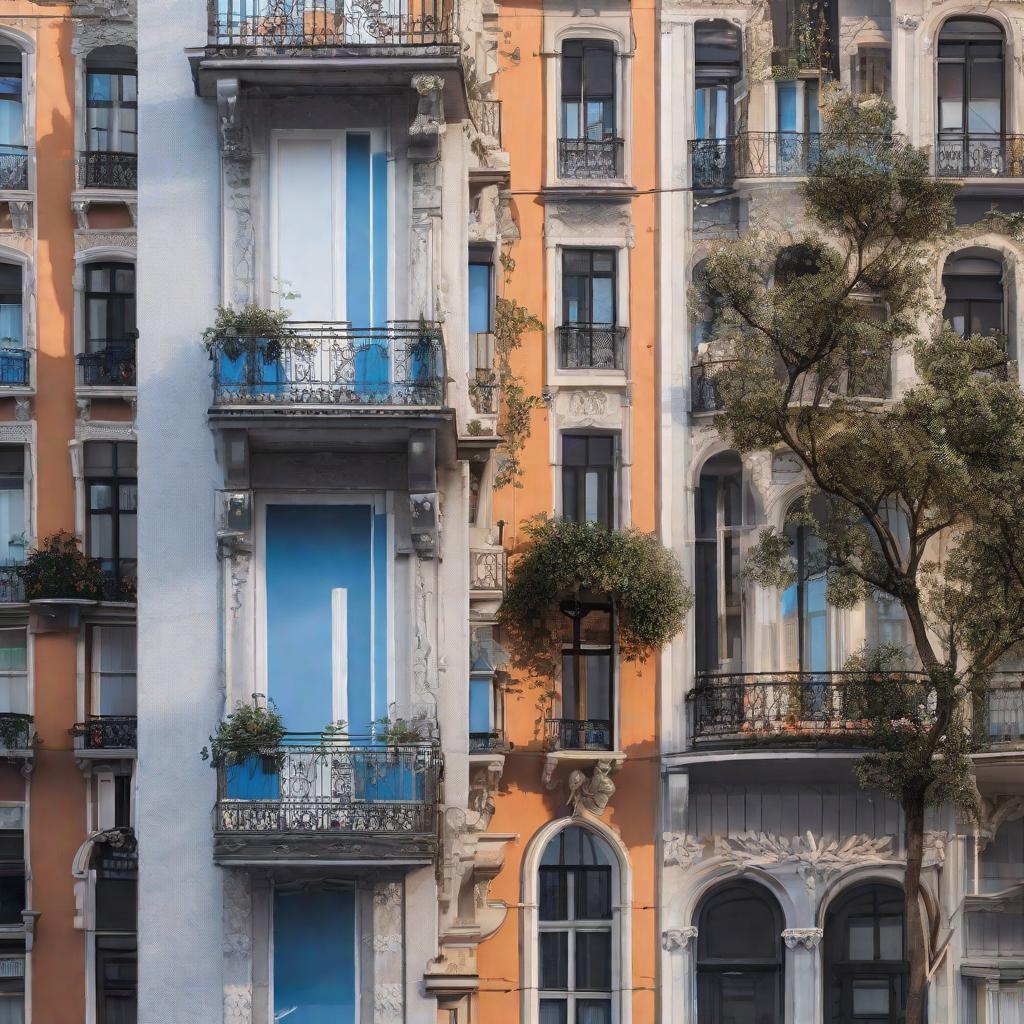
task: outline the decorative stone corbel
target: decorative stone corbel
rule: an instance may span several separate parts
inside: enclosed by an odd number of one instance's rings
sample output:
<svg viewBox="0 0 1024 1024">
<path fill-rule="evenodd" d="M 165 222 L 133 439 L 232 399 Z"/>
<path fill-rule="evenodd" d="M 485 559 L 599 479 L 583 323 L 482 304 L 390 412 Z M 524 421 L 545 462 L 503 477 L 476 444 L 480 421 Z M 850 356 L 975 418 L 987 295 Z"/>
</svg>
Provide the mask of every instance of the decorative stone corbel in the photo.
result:
<svg viewBox="0 0 1024 1024">
<path fill-rule="evenodd" d="M 91 415 L 91 399 L 87 398 L 76 398 L 77 417 L 79 421 L 88 422 Z"/>
<path fill-rule="evenodd" d="M 88 200 L 74 200 L 72 203 L 72 208 L 76 221 L 77 228 L 84 231 L 89 229 L 89 223 L 88 216 L 89 204 Z"/>
<path fill-rule="evenodd" d="M 137 201 L 132 200 L 124 202 L 126 207 L 127 207 L 133 227 L 137 228 L 137 208 L 138 206 Z"/>
<path fill-rule="evenodd" d="M 698 934 L 698 927 L 690 925 L 681 928 L 664 930 L 662 934 L 662 948 L 667 952 L 684 951 L 688 949 L 691 942 L 695 940 Z"/>
<path fill-rule="evenodd" d="M 27 231 L 32 229 L 32 203 L 28 201 L 17 201 L 13 200 L 8 202 L 12 228 L 17 231 Z"/>
<path fill-rule="evenodd" d="M 979 852 L 983 852 L 994 838 L 1002 824 L 1024 816 L 1024 796 L 1014 796 L 1002 795 L 979 799 L 979 812 L 977 824 L 977 832 Z"/>
<path fill-rule="evenodd" d="M 238 79 L 220 79 L 216 83 L 220 141 L 222 155 L 227 160 L 248 161 L 251 157 L 251 147 L 247 132 L 243 122 L 243 114 L 240 99 L 241 91 Z"/>
<path fill-rule="evenodd" d="M 589 778 L 583 770 L 575 769 L 570 774 L 568 782 L 569 793 L 568 802 L 573 808 L 574 816 L 585 812 L 599 816 L 603 814 L 616 789 L 611 777 L 617 766 L 615 761 L 608 759 L 596 761 Z"/>
<path fill-rule="evenodd" d="M 416 115 L 409 129 L 409 157 L 415 160 L 432 160 L 438 158 L 440 138 L 445 132 L 442 95 L 444 87 L 444 79 L 440 75 L 424 74 L 417 74 L 412 77 L 411 84 L 419 96 Z"/>
<path fill-rule="evenodd" d="M 42 912 L 26 909 L 22 911 L 22 918 L 25 935 L 25 948 L 26 952 L 32 952 L 34 941 L 34 929 L 39 917 L 40 917 Z"/>
<path fill-rule="evenodd" d="M 521 233 L 514 219 L 512 212 L 512 197 L 507 191 L 499 195 L 497 222 L 497 230 L 500 237 L 503 241 L 519 241 Z"/>
<path fill-rule="evenodd" d="M 17 398 L 15 401 L 15 417 L 17 421 L 24 422 L 30 421 L 32 417 L 32 402 L 31 398 Z"/>
<path fill-rule="evenodd" d="M 794 928 L 784 930 L 781 934 L 787 948 L 792 950 L 799 947 L 809 951 L 817 947 L 823 936 L 823 928 Z"/>
</svg>

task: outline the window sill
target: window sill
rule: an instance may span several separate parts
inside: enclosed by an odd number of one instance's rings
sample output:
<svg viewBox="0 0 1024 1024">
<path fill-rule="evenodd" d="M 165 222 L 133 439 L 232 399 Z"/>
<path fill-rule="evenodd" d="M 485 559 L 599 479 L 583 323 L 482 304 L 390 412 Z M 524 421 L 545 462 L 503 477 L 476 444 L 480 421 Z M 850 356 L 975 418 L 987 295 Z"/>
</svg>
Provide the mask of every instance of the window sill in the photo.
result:
<svg viewBox="0 0 1024 1024">
<path fill-rule="evenodd" d="M 555 387 L 581 387 L 590 388 L 597 387 L 626 388 L 628 381 L 628 376 L 626 370 L 595 369 L 553 369 L 549 376 L 549 385 Z"/>
<path fill-rule="evenodd" d="M 114 385 L 75 385 L 75 397 L 85 399 L 122 399 L 128 401 L 134 400 L 137 396 L 137 385 L 122 386 Z"/>
<path fill-rule="evenodd" d="M 545 756 L 542 777 L 542 782 L 547 789 L 553 789 L 556 783 L 555 778 L 557 770 L 564 765 L 573 769 L 586 768 L 602 762 L 611 762 L 613 772 L 617 772 L 626 760 L 626 752 L 619 750 L 569 750 L 549 750 Z"/>
</svg>

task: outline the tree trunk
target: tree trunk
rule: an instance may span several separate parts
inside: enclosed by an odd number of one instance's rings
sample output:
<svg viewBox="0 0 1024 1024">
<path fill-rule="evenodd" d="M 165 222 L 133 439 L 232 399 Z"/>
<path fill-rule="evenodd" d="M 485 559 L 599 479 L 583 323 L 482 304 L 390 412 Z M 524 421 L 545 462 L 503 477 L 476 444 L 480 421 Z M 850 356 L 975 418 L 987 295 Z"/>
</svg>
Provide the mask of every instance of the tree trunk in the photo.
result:
<svg viewBox="0 0 1024 1024">
<path fill-rule="evenodd" d="M 927 973 L 926 923 L 923 918 L 920 899 L 921 879 L 924 845 L 924 794 L 917 794 L 902 801 L 905 818 L 905 840 L 907 859 L 904 884 L 905 893 L 906 943 L 909 972 L 905 1018 L 905 1024 L 924 1024 L 925 1018 Z"/>
</svg>

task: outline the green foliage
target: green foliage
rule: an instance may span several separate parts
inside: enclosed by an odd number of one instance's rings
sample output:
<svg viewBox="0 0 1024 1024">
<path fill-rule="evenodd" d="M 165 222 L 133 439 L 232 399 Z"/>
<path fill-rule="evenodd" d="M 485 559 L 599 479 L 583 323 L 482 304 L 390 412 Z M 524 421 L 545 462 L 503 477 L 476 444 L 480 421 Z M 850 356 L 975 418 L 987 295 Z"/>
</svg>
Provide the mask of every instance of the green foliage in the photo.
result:
<svg viewBox="0 0 1024 1024">
<path fill-rule="evenodd" d="M 375 720 L 373 727 L 373 739 L 388 745 L 419 744 L 430 740 L 434 731 L 434 722 L 425 716 L 416 716 L 409 718 L 385 716 Z"/>
<path fill-rule="evenodd" d="M 214 324 L 203 332 L 204 345 L 211 358 L 217 353 L 222 353 L 230 359 L 236 359 L 245 354 L 259 354 L 267 364 L 275 362 L 280 358 L 284 344 L 294 347 L 309 344 L 303 339 L 297 338 L 288 325 L 290 310 L 265 308 L 255 303 L 249 303 L 237 310 L 230 306 L 218 305 Z"/>
<path fill-rule="evenodd" d="M 252 703 L 239 702 L 234 710 L 218 725 L 216 733 L 209 737 L 209 748 L 204 747 L 201 753 L 203 760 L 210 760 L 213 767 L 218 768 L 241 764 L 254 757 L 261 757 L 269 769 L 278 770 L 283 763 L 281 742 L 286 733 L 282 719 L 272 700 L 263 705 L 261 696 L 254 693 Z"/>
<path fill-rule="evenodd" d="M 77 538 L 69 532 L 61 530 L 45 538 L 37 548 L 28 553 L 25 563 L 16 569 L 24 584 L 27 599 L 74 599 L 97 600 L 101 599 L 102 575 L 99 563 L 84 553 Z"/>
<path fill-rule="evenodd" d="M 650 651 L 669 641 L 680 629 L 693 600 L 675 556 L 652 535 L 635 530 L 612 531 L 596 524 L 580 523 L 540 516 L 525 524 L 526 546 L 510 570 L 505 596 L 497 618 L 515 663 L 536 675 L 553 676 L 557 671 L 563 615 L 561 605 L 585 594 L 607 596 L 614 603 L 619 653 L 626 660 L 644 660 Z"/>
<path fill-rule="evenodd" d="M 10 713 L 0 714 L 0 749 L 10 750 L 27 749 L 33 746 L 36 738 L 30 716 Z"/>
</svg>

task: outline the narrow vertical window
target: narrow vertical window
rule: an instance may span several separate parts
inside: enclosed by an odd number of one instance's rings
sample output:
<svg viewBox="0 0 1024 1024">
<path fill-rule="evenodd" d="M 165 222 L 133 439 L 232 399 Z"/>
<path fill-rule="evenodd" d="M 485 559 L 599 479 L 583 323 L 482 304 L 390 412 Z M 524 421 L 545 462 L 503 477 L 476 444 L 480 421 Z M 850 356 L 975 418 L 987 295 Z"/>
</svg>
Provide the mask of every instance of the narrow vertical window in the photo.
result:
<svg viewBox="0 0 1024 1024">
<path fill-rule="evenodd" d="M 622 369 L 624 360 L 623 332 L 617 327 L 618 311 L 616 251 L 603 249 L 564 249 L 562 255 L 562 326 L 559 333 L 559 367 L 565 369 Z"/>
<path fill-rule="evenodd" d="M 84 187 L 135 189 L 137 185 L 137 77 L 135 53 L 129 47 L 111 46 L 92 51 L 87 61 L 86 84 L 86 153 L 84 157 Z"/>
<path fill-rule="evenodd" d="M 21 54 L 12 47 L 0 47 L 0 155 L 13 152 L 18 153 L 25 145 Z"/>
<path fill-rule="evenodd" d="M 109 600 L 134 599 L 137 558 L 136 514 L 137 508 L 136 450 L 134 442 L 90 442 L 85 447 L 88 538 L 88 553 L 99 561 L 104 577 L 104 593 Z"/>
<path fill-rule="evenodd" d="M 24 807 L 20 805 L 0 806 L 0 923 L 13 931 L 23 927 L 22 913 L 26 905 L 25 890 Z M 24 1024 L 25 967 L 24 939 L 13 936 L 0 939 L 0 1024 Z"/>
<path fill-rule="evenodd" d="M 561 59 L 561 94 L 559 156 L 559 177 L 571 179 L 604 179 L 622 177 L 622 146 L 617 134 L 615 55 L 613 44 L 605 41 L 589 40 L 570 40 L 563 44 Z"/>
<path fill-rule="evenodd" d="M 551 719 L 549 739 L 559 749 L 580 749 L 603 750 L 612 749 L 613 677 L 613 610 L 609 602 L 594 596 L 581 595 L 580 599 L 562 604 L 562 658 L 560 708 L 561 718 Z"/>
<path fill-rule="evenodd" d="M 0 563 L 19 564 L 24 561 L 26 544 L 24 465 L 25 456 L 23 448 L 14 446 L 0 447 Z"/>
<path fill-rule="evenodd" d="M 16 264 L 0 263 L 0 385 L 23 385 L 28 383 L 28 355 L 24 347 L 23 282 L 23 268 Z"/>
<path fill-rule="evenodd" d="M 563 517 L 572 521 L 595 523 L 611 529 L 615 526 L 614 504 L 615 500 L 615 437 L 611 435 L 567 435 L 562 437 L 562 499 Z"/>
</svg>

